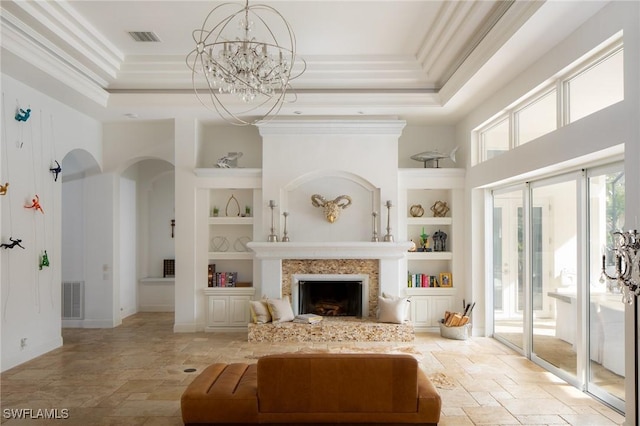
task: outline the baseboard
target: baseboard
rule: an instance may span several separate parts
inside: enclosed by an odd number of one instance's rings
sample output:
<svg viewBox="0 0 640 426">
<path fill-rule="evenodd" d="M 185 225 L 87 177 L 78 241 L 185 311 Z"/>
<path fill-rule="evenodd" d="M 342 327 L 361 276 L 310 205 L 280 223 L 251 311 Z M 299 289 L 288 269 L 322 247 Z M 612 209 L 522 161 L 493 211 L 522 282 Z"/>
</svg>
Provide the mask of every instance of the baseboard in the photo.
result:
<svg viewBox="0 0 640 426">
<path fill-rule="evenodd" d="M 201 331 L 205 328 L 203 326 L 199 327 L 198 324 L 190 323 L 184 323 L 182 324 L 174 323 L 174 327 L 173 331 L 177 333 L 191 332 L 189 333 Z"/>
<path fill-rule="evenodd" d="M 31 347 L 29 345 L 17 355 L 13 356 L 3 357 L 0 369 L 3 372 L 14 367 L 26 362 L 60 347 L 63 345 L 62 335 L 42 344 Z"/>
<path fill-rule="evenodd" d="M 175 310 L 174 305 L 142 305 L 138 307 L 138 312 L 175 312 Z"/>
<path fill-rule="evenodd" d="M 62 320 L 62 328 L 112 328 L 117 325 L 111 320 L 102 320 L 86 319 L 84 320 Z"/>
</svg>

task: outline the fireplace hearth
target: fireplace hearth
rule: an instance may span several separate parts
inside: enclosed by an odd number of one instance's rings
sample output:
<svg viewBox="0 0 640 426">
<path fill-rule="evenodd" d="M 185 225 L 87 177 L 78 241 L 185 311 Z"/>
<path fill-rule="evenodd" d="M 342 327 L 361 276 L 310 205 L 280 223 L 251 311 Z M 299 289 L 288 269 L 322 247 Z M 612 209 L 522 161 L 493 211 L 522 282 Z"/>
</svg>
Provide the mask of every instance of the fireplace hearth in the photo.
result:
<svg viewBox="0 0 640 426">
<path fill-rule="evenodd" d="M 328 280 L 315 281 L 313 280 L 300 280 L 298 284 L 299 286 L 298 312 L 304 314 L 309 313 L 324 316 L 349 316 L 362 317 L 362 299 L 363 285 L 362 281 Z"/>
</svg>

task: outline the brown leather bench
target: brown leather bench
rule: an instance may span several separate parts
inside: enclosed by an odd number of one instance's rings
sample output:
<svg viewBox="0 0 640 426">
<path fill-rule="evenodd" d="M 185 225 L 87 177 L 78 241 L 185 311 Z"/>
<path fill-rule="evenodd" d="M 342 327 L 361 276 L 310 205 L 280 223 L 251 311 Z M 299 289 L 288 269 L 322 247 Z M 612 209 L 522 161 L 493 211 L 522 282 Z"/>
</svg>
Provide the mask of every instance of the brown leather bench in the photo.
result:
<svg viewBox="0 0 640 426">
<path fill-rule="evenodd" d="M 325 425 L 339 423 L 343 425 L 399 425 L 404 424 L 437 425 L 441 409 L 440 396 L 412 356 L 385 354 L 324 354 L 285 354 L 265 356 L 259 359 L 257 364 L 214 364 L 205 369 L 187 388 L 181 398 L 182 417 L 185 425 L 254 425 L 258 424 L 297 425 Z"/>
</svg>

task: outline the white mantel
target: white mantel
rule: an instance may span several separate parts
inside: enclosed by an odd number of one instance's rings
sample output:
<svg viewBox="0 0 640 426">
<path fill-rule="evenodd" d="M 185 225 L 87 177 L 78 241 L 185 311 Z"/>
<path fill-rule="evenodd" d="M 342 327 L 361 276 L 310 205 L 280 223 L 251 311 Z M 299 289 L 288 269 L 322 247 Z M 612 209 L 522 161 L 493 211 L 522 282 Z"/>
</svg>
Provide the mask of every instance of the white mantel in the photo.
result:
<svg viewBox="0 0 640 426">
<path fill-rule="evenodd" d="M 406 254 L 411 246 L 411 242 L 289 242 L 285 243 L 251 242 L 246 246 L 254 252 L 260 276 L 260 293 L 269 297 L 282 297 L 282 259 L 379 259 L 379 291 L 395 295 L 399 294 L 400 285 L 405 286 L 406 276 Z"/>
<path fill-rule="evenodd" d="M 399 259 L 403 259 L 411 246 L 410 242 L 397 243 L 393 242 L 285 242 L 274 243 L 264 242 L 251 242 L 246 245 L 254 252 L 257 259 Z"/>
</svg>

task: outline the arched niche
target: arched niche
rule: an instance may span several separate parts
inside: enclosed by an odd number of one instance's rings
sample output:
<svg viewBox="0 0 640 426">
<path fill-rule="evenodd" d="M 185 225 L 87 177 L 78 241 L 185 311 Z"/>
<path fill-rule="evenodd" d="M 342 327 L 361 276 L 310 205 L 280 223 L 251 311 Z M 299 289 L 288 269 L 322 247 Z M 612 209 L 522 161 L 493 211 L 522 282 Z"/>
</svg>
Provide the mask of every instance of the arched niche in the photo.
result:
<svg viewBox="0 0 640 426">
<path fill-rule="evenodd" d="M 286 185 L 281 190 L 282 212 L 286 210 L 289 214 L 287 221 L 288 234 L 293 241 L 308 241 L 312 242 L 333 241 L 370 241 L 372 236 L 372 214 L 380 203 L 380 190 L 366 179 L 353 173 L 340 170 L 319 170 L 300 176 Z M 333 200 L 339 196 L 345 195 L 351 198 L 352 202 L 347 208 L 341 209 L 339 218 L 332 224 L 327 220 L 322 208 L 313 206 L 311 198 L 314 194 L 320 195 L 327 200 Z"/>
</svg>

